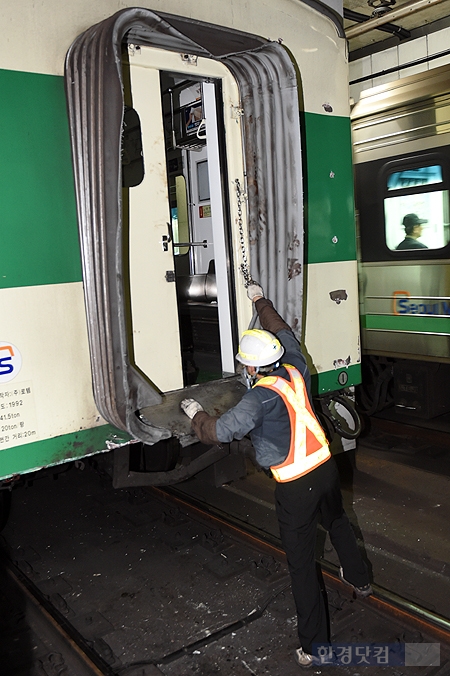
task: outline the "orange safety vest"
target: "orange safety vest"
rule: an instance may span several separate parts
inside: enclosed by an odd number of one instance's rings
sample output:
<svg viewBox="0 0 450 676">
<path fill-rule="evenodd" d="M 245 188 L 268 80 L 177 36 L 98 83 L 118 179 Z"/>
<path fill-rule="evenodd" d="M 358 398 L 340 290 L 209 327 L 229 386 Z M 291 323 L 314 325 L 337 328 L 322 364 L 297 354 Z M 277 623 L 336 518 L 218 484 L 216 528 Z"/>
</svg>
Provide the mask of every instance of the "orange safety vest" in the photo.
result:
<svg viewBox="0 0 450 676">
<path fill-rule="evenodd" d="M 311 408 L 304 380 L 299 371 L 294 367 L 288 364 L 283 364 L 289 374 L 290 382 L 281 377 L 273 376 L 266 376 L 258 381 L 254 386 L 261 386 L 273 390 L 281 396 L 286 406 L 289 415 L 291 430 L 291 443 L 287 457 L 282 463 L 270 468 L 275 479 L 279 482 L 287 482 L 298 478 L 308 473 L 329 459 L 331 455 L 326 437 L 320 425 Z"/>
</svg>

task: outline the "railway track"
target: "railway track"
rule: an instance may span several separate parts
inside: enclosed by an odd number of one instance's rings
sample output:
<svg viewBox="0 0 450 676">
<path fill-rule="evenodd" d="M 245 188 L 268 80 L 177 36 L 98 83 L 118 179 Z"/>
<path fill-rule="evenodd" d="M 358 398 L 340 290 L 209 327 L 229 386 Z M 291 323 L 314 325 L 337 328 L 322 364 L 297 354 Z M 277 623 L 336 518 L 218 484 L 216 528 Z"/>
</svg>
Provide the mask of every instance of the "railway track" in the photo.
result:
<svg viewBox="0 0 450 676">
<path fill-rule="evenodd" d="M 1 618 L 2 636 L 0 640 L 2 660 L 2 674 L 21 674 L 29 676 L 41 675 L 82 676 L 111 676 L 115 674 L 101 656 L 62 614 L 50 597 L 42 593 L 36 585 L 6 555 L 0 554 L 0 565 L 2 569 L 1 602 L 2 614 Z"/>
<path fill-rule="evenodd" d="M 381 612 L 397 618 L 409 626 L 434 637 L 439 641 L 450 644 L 450 620 L 437 613 L 432 612 L 408 600 L 393 592 L 373 583 L 374 595 L 367 599 L 367 603 Z M 284 560 L 284 553 L 278 541 L 265 532 L 237 519 L 232 519 L 215 508 L 198 502 L 192 499 L 188 499 L 174 487 L 163 489 L 155 489 L 172 496 L 180 507 L 189 510 L 199 511 L 204 518 L 205 510 L 217 527 L 233 530 L 239 537 L 260 548 L 268 554 L 280 560 Z M 320 563 L 327 586 L 340 590 L 344 595 L 347 591 L 345 586 L 338 578 L 338 567 L 329 562 L 321 560 Z"/>
<path fill-rule="evenodd" d="M 379 417 L 370 419 L 370 427 L 368 438 L 372 435 L 378 435 L 383 434 L 402 439 L 406 438 L 411 439 L 441 448 L 443 450 L 450 450 L 450 419 L 446 416 L 429 421 L 409 418 L 405 421 Z"/>
<path fill-rule="evenodd" d="M 93 501 L 92 509 L 82 509 L 77 499 L 64 510 L 61 502 L 67 491 L 58 489 L 53 496 L 43 491 L 49 502 L 43 506 L 35 485 L 22 509 L 28 520 L 26 528 L 17 514 L 4 532 L 11 562 L 5 562 L 5 588 L 16 587 L 15 598 L 21 598 L 22 636 L 25 624 L 28 628 L 28 645 L 37 645 L 28 670 L 5 672 L 30 676 L 80 676 L 95 674 L 123 676 L 242 674 L 289 676 L 299 672 L 291 657 L 296 644 L 294 615 L 284 555 L 277 543 L 177 494 L 175 490 L 149 489 L 114 492 L 92 471 L 86 487 L 86 476 L 63 477 L 63 481 L 74 478 L 84 496 L 87 488 Z M 417 666 L 423 676 L 449 673 L 450 632 L 445 619 L 423 613 L 376 587 L 374 596 L 360 603 L 339 581 L 332 567 L 323 563 L 323 575 L 328 594 L 334 640 L 347 642 L 378 640 L 441 645 L 441 668 Z M 38 535 L 30 510 L 38 504 L 37 522 L 48 517 L 47 510 L 54 511 L 54 523 L 49 521 L 47 537 Z M 390 674 L 412 676 L 415 669 L 396 667 Z M 368 667 L 370 676 L 385 673 L 385 667 Z M 354 676 L 354 668 L 341 666 L 340 674 Z M 106 527 L 110 543 L 104 557 Z M 322 674 L 334 669 L 323 665 Z M 70 533 L 66 525 L 71 517 Z"/>
</svg>

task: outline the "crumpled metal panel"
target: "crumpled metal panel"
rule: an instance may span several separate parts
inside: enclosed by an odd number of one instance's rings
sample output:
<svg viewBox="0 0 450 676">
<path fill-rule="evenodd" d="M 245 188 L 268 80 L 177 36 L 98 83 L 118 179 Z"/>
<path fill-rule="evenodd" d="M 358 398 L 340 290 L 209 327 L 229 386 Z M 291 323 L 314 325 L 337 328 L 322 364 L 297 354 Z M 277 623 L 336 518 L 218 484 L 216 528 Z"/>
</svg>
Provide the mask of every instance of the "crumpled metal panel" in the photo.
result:
<svg viewBox="0 0 450 676">
<path fill-rule="evenodd" d="M 303 200 L 299 110 L 297 80 L 295 69 L 287 51 L 279 44 L 275 42 L 252 51 L 228 57 L 223 60 L 233 73 L 239 84 L 244 115 L 244 138 L 247 181 L 250 254 L 250 265 L 252 278 L 260 282 L 277 309 L 300 338 L 302 319 L 303 263 Z"/>
<path fill-rule="evenodd" d="M 135 413 L 142 409 L 160 403 L 163 395 L 131 364 L 126 311 L 128 304 L 127 281 L 124 277 L 121 171 L 121 141 L 124 105 L 121 59 L 122 43 L 128 41 L 188 53 L 214 58 L 209 52 L 150 10 L 133 8 L 121 11 L 89 29 L 75 40 L 66 57 L 66 91 L 68 106 L 83 268 L 84 287 L 95 402 L 100 413 L 107 421 L 142 441 L 151 444 L 171 435 L 169 428 L 153 426 Z M 280 311 L 298 332 L 301 324 L 302 234 L 301 168 L 298 98 L 295 70 L 287 52 L 276 42 L 251 51 L 222 57 L 236 78 L 241 91 L 244 114 L 244 147 L 249 182 L 250 264 L 253 277 L 262 283 Z"/>
<path fill-rule="evenodd" d="M 124 277 L 123 256 L 121 165 L 121 140 L 124 109 L 121 60 L 122 42 L 126 33 L 133 27 L 145 26 L 148 32 L 154 33 L 156 43 L 160 44 L 161 36 L 165 35 L 170 46 L 187 52 L 191 42 L 152 12 L 141 9 L 133 9 L 121 12 L 90 28 L 73 43 L 66 57 L 66 87 L 75 178 L 78 217 L 82 255 L 83 275 L 93 382 L 94 397 L 98 410 L 107 421 L 138 439 L 150 444 L 171 436 L 169 429 L 152 427 L 137 417 L 136 411 L 160 402 L 162 397 L 130 362 L 130 347 L 128 343 L 126 310 L 128 295 Z"/>
</svg>

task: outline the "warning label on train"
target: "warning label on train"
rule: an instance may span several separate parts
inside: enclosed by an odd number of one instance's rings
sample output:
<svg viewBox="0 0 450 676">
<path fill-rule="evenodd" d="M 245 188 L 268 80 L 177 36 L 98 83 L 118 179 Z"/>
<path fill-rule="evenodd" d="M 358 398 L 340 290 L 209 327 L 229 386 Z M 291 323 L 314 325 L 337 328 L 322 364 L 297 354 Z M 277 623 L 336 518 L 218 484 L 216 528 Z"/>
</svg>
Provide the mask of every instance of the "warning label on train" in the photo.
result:
<svg viewBox="0 0 450 676">
<path fill-rule="evenodd" d="M 37 422 L 36 417 L 34 397 L 31 383 L 16 383 L 18 384 L 0 385 L 0 451 L 4 449 L 32 442 L 38 440 Z"/>
</svg>

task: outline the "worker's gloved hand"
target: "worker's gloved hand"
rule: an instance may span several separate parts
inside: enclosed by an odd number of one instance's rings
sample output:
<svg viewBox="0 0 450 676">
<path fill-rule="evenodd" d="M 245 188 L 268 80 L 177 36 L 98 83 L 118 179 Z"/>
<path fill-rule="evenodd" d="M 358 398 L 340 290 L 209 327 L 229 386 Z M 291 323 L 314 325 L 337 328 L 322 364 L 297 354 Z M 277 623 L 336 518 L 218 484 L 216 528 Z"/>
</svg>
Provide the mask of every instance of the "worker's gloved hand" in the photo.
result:
<svg viewBox="0 0 450 676">
<path fill-rule="evenodd" d="M 195 416 L 197 412 L 204 410 L 200 403 L 193 399 L 185 399 L 181 401 L 180 406 L 184 413 L 191 419 Z"/>
<path fill-rule="evenodd" d="M 264 298 L 264 292 L 262 287 L 258 284 L 254 282 L 247 287 L 247 294 L 248 298 L 252 301 L 255 299 Z"/>
</svg>

